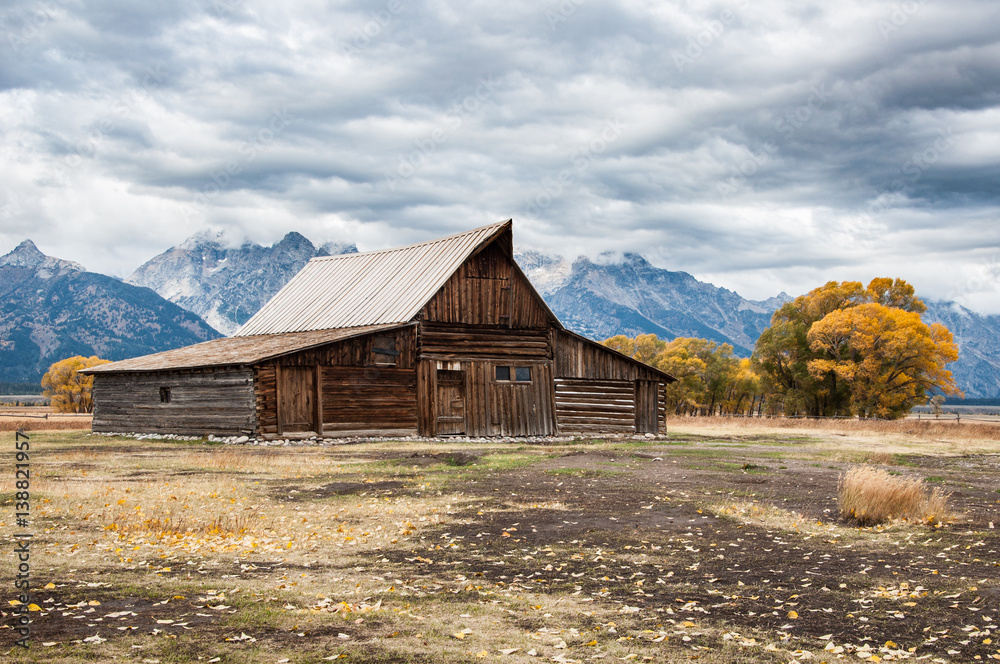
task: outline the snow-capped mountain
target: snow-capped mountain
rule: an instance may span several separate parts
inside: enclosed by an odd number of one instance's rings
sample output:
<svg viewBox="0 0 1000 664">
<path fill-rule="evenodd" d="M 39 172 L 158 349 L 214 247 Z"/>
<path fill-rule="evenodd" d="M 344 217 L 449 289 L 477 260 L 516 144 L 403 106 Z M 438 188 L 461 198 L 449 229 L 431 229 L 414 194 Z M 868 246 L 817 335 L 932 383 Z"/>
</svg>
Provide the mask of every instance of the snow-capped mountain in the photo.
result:
<svg viewBox="0 0 1000 664">
<path fill-rule="evenodd" d="M 357 252 L 354 244 L 328 243 L 317 248 L 307 238 L 296 232 L 289 232 L 279 243 L 269 246 L 246 242 L 233 247 L 222 233 L 203 232 L 193 236 L 142 265 L 126 280 L 130 283 L 150 288 L 165 298 L 197 314 L 225 335 L 231 335 L 272 297 L 277 291 L 313 257 Z"/>
</svg>

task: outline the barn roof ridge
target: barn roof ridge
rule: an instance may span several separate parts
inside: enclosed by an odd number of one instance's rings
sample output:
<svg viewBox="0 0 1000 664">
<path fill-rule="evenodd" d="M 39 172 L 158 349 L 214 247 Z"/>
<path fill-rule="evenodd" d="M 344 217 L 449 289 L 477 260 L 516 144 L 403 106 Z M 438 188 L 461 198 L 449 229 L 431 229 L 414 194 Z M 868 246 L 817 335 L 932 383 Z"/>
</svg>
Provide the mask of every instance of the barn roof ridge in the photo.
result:
<svg viewBox="0 0 1000 664">
<path fill-rule="evenodd" d="M 472 229 L 447 236 L 429 239 L 407 245 L 349 253 L 314 257 L 308 262 L 321 262 L 339 260 L 349 260 L 369 256 L 415 249 L 422 246 L 445 242 L 452 241 L 464 236 L 480 233 L 488 229 L 504 230 L 504 226 L 512 226 L 512 218 L 508 220 L 485 225 Z"/>
</svg>

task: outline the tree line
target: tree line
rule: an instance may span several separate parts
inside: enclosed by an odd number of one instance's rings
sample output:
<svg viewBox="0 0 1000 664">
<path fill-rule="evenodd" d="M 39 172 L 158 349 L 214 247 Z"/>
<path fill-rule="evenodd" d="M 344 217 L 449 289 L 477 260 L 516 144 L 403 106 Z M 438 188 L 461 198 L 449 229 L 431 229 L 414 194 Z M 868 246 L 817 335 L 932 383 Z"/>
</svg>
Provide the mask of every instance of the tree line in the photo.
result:
<svg viewBox="0 0 1000 664">
<path fill-rule="evenodd" d="M 732 346 L 702 339 L 680 337 L 668 342 L 649 334 L 630 338 L 620 334 L 603 341 L 604 345 L 667 372 L 679 380 L 667 386 L 667 407 L 676 414 L 708 414 L 814 416 L 818 417 L 847 416 L 893 419 L 904 416 L 915 405 L 924 403 L 935 394 L 962 395 L 945 365 L 958 359 L 958 349 L 949 330 L 944 325 L 923 323 L 924 303 L 915 296 L 913 286 L 901 279 L 875 278 L 866 286 L 854 281 L 832 281 L 779 307 L 757 342 L 751 358 L 735 358 Z"/>
</svg>

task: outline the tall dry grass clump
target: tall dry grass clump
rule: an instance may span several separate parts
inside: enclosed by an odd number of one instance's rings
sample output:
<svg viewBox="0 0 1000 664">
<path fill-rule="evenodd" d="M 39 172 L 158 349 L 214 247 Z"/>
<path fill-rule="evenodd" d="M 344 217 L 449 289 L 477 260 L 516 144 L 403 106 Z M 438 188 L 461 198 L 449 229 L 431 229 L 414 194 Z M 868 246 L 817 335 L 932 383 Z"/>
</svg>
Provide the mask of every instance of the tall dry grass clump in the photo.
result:
<svg viewBox="0 0 1000 664">
<path fill-rule="evenodd" d="M 933 524 L 939 523 L 948 518 L 947 500 L 949 495 L 936 488 L 928 492 L 921 478 L 904 478 L 890 475 L 887 471 L 867 466 L 859 466 L 851 469 L 840 478 L 838 485 L 838 499 L 841 518 L 865 526 L 875 525 L 898 519 Z"/>
</svg>

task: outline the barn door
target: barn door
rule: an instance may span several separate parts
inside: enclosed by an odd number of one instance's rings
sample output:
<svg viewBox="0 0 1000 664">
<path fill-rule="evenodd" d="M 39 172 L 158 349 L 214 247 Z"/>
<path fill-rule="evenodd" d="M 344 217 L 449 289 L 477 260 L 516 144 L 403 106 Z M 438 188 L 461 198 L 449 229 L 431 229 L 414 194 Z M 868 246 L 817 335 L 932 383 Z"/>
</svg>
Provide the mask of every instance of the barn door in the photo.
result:
<svg viewBox="0 0 1000 664">
<path fill-rule="evenodd" d="M 277 377 L 279 435 L 289 432 L 306 432 L 315 430 L 314 422 L 315 404 L 315 387 L 314 383 L 315 371 L 313 367 L 280 367 Z"/>
<path fill-rule="evenodd" d="M 465 371 L 438 370 L 436 378 L 437 387 L 436 400 L 436 429 L 437 435 L 454 435 L 466 433 L 465 412 Z"/>
<path fill-rule="evenodd" d="M 658 381 L 637 380 L 635 390 L 635 427 L 636 433 L 658 433 Z"/>
</svg>

